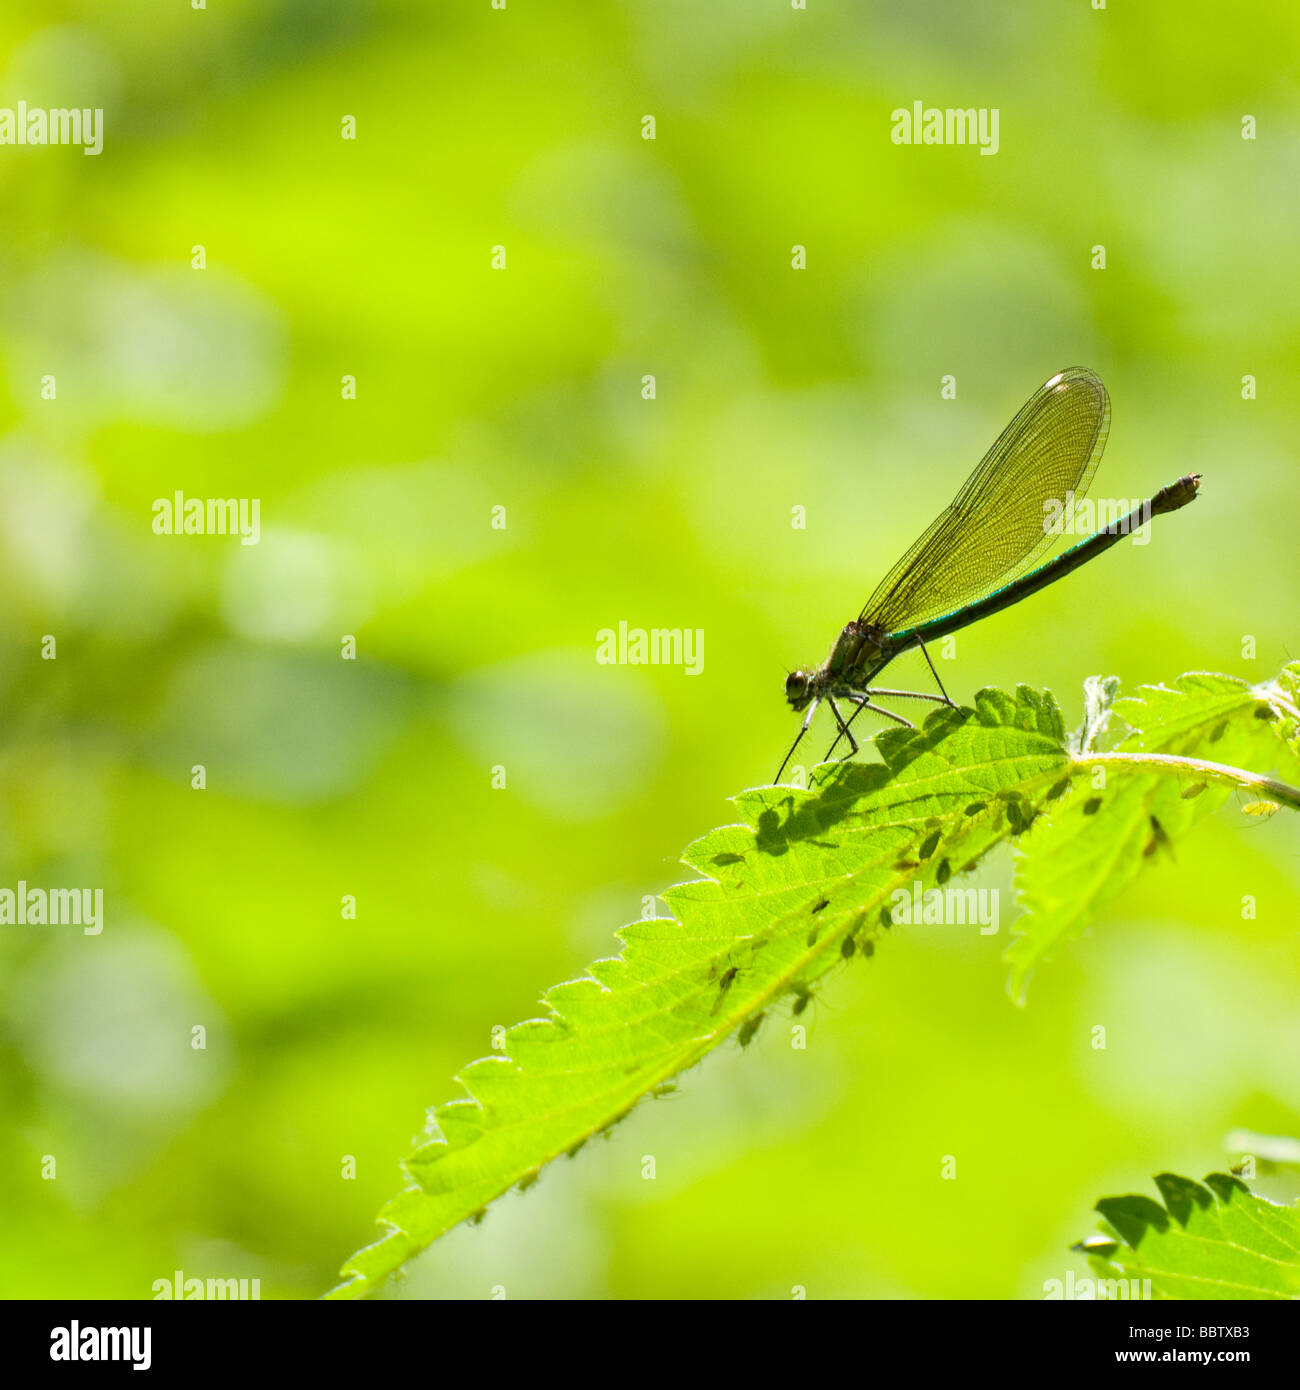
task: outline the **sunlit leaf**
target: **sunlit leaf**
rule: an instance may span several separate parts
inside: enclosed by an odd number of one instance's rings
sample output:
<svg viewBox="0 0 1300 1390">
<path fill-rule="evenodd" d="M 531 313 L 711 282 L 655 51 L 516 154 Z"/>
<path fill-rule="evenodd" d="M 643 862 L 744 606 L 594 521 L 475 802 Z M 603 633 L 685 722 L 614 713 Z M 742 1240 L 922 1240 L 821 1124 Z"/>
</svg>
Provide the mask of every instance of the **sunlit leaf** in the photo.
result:
<svg viewBox="0 0 1300 1390">
<path fill-rule="evenodd" d="M 1158 1299 L 1300 1299 L 1300 1207 L 1275 1205 L 1254 1194 L 1242 1181 L 1228 1174 L 1212 1173 L 1199 1183 L 1176 1174 L 1161 1173 L 1154 1180 L 1163 1203 L 1138 1194 L 1104 1198 L 1095 1207 L 1103 1218 L 1102 1233 L 1072 1247 L 1085 1255 L 1100 1280 L 1139 1280 L 1143 1295 Z"/>
<path fill-rule="evenodd" d="M 1025 846 L 1020 875 L 1037 914 L 1011 954 L 1022 971 L 1112 894 L 1111 878 L 1131 879 L 1155 849 L 1168 848 L 1232 783 L 1231 769 L 1198 777 L 1216 783 L 1213 795 L 1184 800 L 1177 763 L 1136 771 L 1116 765 L 1100 798 L 1085 786 L 1099 753 L 1070 753 L 1061 713 L 1051 695 L 1021 686 L 1013 693 L 984 689 L 971 709 L 936 709 L 920 729 L 886 729 L 871 742 L 879 761 L 825 765 L 810 789 L 763 786 L 735 797 L 740 823 L 722 826 L 693 843 L 682 858 L 699 876 L 661 895 L 674 916 L 626 925 L 621 955 L 593 963 L 585 977 L 556 986 L 545 995 L 546 1016 L 508 1029 L 500 1053 L 469 1064 L 457 1078 L 465 1094 L 433 1111 L 424 1139 L 405 1162 L 406 1187 L 380 1214 L 383 1236 L 351 1258 L 332 1297 L 364 1297 L 428 1244 L 515 1186 L 532 1186 L 544 1166 L 610 1128 L 733 1035 L 746 1045 L 773 1008 L 785 1004 L 798 1017 L 827 972 L 872 955 L 920 891 L 942 888 L 956 900 L 958 884 L 997 845 L 1016 838 Z M 1124 715 L 1133 730 L 1122 745 L 1159 746 L 1160 717 L 1167 717 L 1182 748 L 1210 718 L 1233 751 L 1260 753 L 1284 718 L 1256 718 L 1262 697 L 1226 679 L 1197 676 Z M 1102 683 L 1090 718 L 1097 733 L 1114 685 Z"/>
</svg>

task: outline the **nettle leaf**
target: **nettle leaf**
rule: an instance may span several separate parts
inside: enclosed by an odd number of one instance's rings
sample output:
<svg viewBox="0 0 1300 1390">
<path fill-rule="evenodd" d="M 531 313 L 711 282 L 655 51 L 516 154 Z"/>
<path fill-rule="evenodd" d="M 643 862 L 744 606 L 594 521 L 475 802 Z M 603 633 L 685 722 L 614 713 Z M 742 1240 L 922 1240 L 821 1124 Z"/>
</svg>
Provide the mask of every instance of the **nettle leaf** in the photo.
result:
<svg viewBox="0 0 1300 1390">
<path fill-rule="evenodd" d="M 821 979 L 850 959 L 869 957 L 896 922 L 911 921 L 916 895 L 941 887 L 956 912 L 964 909 L 955 883 L 999 843 L 1019 838 L 1030 846 L 1021 867 L 1050 928 L 1044 947 L 1081 926 L 1090 907 L 1107 895 L 1102 880 L 1086 885 L 1084 909 L 1067 916 L 1040 864 L 1051 835 L 1060 834 L 1059 853 L 1090 863 L 1068 831 L 1081 822 L 1088 852 L 1138 869 L 1152 832 L 1146 804 L 1159 805 L 1173 835 L 1190 824 L 1191 814 L 1166 810 L 1146 784 L 1167 784 L 1181 808 L 1176 768 L 1112 768 L 1104 815 L 1077 784 L 1095 762 L 1119 754 L 1069 750 L 1062 715 L 1051 695 L 1022 686 L 1014 692 L 981 690 L 972 709 L 936 709 L 919 729 L 886 729 L 869 743 L 881 761 L 827 764 L 818 770 L 814 788 L 763 787 L 734 798 L 741 821 L 712 831 L 686 849 L 683 862 L 701 876 L 661 895 L 673 915 L 623 927 L 621 955 L 594 963 L 585 977 L 556 986 L 543 998 L 548 1015 L 508 1029 L 501 1052 L 468 1065 L 457 1078 L 466 1095 L 431 1112 L 425 1134 L 404 1164 L 405 1188 L 380 1212 L 381 1238 L 352 1257 L 330 1298 L 366 1297 L 425 1246 L 461 1222 L 478 1220 L 490 1202 L 514 1186 L 531 1187 L 545 1165 L 610 1128 L 733 1035 L 745 1046 L 778 1004 L 801 1014 Z M 1227 682 L 1212 697 L 1224 733 L 1258 704 L 1223 677 L 1183 679 Z M 1099 682 L 1082 749 L 1100 732 L 1114 686 Z M 1133 711 L 1134 738 L 1155 739 L 1157 720 Z M 1238 781 L 1253 775 L 1222 767 L 1198 779 Z M 1159 711 L 1188 723 L 1183 703 Z M 1300 807 L 1300 793 L 1283 786 L 1278 793 Z M 1280 725 L 1280 718 L 1254 725 L 1260 732 Z M 1226 747 L 1246 747 L 1235 731 Z M 1147 824 L 1143 844 L 1133 828 Z"/>
<path fill-rule="evenodd" d="M 1183 767 L 1160 761 L 1126 760 L 1125 754 L 1160 754 L 1171 760 L 1203 760 L 1266 769 L 1277 767 L 1295 775 L 1300 718 L 1295 699 L 1300 663 L 1292 663 L 1277 680 L 1257 687 L 1227 676 L 1202 673 L 1183 675 L 1170 687 L 1141 687 L 1136 695 L 1115 700 L 1112 708 L 1131 728 L 1110 755 L 1090 752 L 1084 739 L 1073 762 L 1071 792 L 1017 847 L 1016 891 L 1025 913 L 1016 923 L 1017 935 L 1005 955 L 1011 967 L 1010 989 L 1022 1000 L 1030 972 L 1063 942 L 1080 934 L 1101 906 L 1119 894 L 1153 856 L 1168 849 L 1231 794 L 1233 783 L 1185 761 Z"/>
<path fill-rule="evenodd" d="M 1104 1198 L 1094 1208 L 1102 1215 L 1101 1233 L 1071 1247 L 1086 1255 L 1099 1280 L 1150 1280 L 1149 1293 L 1140 1285 L 1141 1295 L 1159 1299 L 1300 1299 L 1300 1207 L 1276 1205 L 1251 1192 L 1240 1179 L 1224 1173 L 1207 1174 L 1202 1183 L 1166 1172 L 1154 1178 L 1164 1205 L 1141 1194 Z"/>
<path fill-rule="evenodd" d="M 468 1096 L 435 1109 L 426 1139 L 404 1163 L 408 1186 L 380 1212 L 383 1238 L 352 1257 L 331 1297 L 365 1296 L 415 1253 L 516 1184 L 529 1184 L 548 1161 L 579 1149 L 734 1033 L 749 1041 L 769 1009 L 784 999 L 800 1013 L 816 982 L 848 958 L 869 956 L 891 923 L 891 895 L 916 881 L 943 883 L 971 869 L 985 852 L 1029 823 L 1061 779 L 1068 762 L 1060 713 L 1051 697 L 1023 687 L 1015 693 L 982 691 L 973 710 L 937 709 L 919 730 L 885 730 L 873 742 L 882 762 L 827 764 L 815 790 L 763 787 L 734 798 L 742 823 L 717 828 L 689 847 L 683 861 L 705 877 L 670 888 L 662 896 L 674 916 L 625 926 L 621 956 L 592 964 L 587 977 L 552 988 L 543 1000 L 550 1015 L 507 1030 L 502 1053 L 470 1064 L 457 1078 Z"/>
</svg>

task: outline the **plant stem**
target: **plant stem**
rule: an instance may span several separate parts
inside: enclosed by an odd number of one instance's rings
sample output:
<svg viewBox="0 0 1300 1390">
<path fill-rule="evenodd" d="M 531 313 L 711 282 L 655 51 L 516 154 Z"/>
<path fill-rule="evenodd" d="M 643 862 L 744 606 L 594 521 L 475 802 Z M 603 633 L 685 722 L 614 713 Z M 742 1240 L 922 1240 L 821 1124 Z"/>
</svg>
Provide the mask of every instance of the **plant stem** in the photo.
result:
<svg viewBox="0 0 1300 1390">
<path fill-rule="evenodd" d="M 1077 756 L 1072 759 L 1075 766 L 1111 765 L 1139 770 L 1164 771 L 1194 775 L 1231 783 L 1238 786 L 1258 791 L 1272 800 L 1300 811 L 1300 789 L 1278 780 L 1232 766 L 1195 758 L 1153 753 L 1100 752 Z"/>
</svg>

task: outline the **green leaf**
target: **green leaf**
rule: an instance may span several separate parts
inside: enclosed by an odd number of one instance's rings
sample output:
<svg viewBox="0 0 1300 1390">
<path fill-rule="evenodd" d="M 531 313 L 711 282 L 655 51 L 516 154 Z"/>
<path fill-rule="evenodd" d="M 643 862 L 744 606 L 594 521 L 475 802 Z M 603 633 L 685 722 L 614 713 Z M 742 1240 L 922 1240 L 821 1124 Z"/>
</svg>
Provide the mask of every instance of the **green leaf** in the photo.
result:
<svg viewBox="0 0 1300 1390">
<path fill-rule="evenodd" d="M 999 843 L 1018 838 L 1029 845 L 1020 869 L 1047 920 L 1077 931 L 1091 908 L 1109 894 L 1103 877 L 1085 885 L 1080 909 L 1069 913 L 1054 900 L 1072 886 L 1045 876 L 1041 846 L 1059 835 L 1062 852 L 1090 865 L 1071 838 L 1078 821 L 1095 860 L 1136 873 L 1151 835 L 1149 806 L 1159 806 L 1174 835 L 1195 815 L 1180 800 L 1177 759 L 1111 769 L 1106 810 L 1088 811 L 1089 794 L 1075 785 L 1097 760 L 1119 756 L 1091 751 L 1091 734 L 1072 757 L 1060 711 L 1051 695 L 1022 686 L 1014 692 L 981 690 L 972 709 L 937 709 L 919 729 L 886 729 L 869 742 L 881 761 L 829 764 L 818 770 L 815 788 L 762 787 L 734 798 L 741 822 L 714 830 L 687 848 L 683 862 L 701 876 L 661 895 L 674 916 L 631 924 L 621 930 L 622 954 L 593 964 L 585 977 L 554 987 L 544 998 L 547 1015 L 507 1030 L 501 1053 L 471 1063 L 457 1078 L 465 1095 L 433 1110 L 423 1137 L 404 1164 L 405 1188 L 380 1212 L 381 1239 L 352 1256 L 330 1298 L 371 1294 L 408 1259 L 512 1187 L 531 1187 L 547 1162 L 576 1152 L 733 1035 L 745 1046 L 779 1003 L 800 1014 L 818 983 L 848 959 L 868 957 L 922 890 L 953 885 Z M 1248 730 L 1263 739 L 1283 718 L 1255 719 L 1260 700 L 1224 677 L 1193 677 L 1126 716 L 1144 749 L 1156 739 L 1161 718 L 1178 725 L 1178 741 L 1191 739 L 1188 703 L 1210 704 L 1233 749 L 1251 743 L 1232 721 L 1255 720 Z M 1099 732 L 1114 685 L 1099 681 L 1086 726 Z M 1253 774 L 1222 767 L 1195 773 L 1201 783 L 1239 783 Z M 1300 791 L 1270 783 L 1270 792 L 1300 808 Z M 1058 925 L 1042 946 L 1066 934 Z"/>
<path fill-rule="evenodd" d="M 936 710 L 919 730 L 886 730 L 873 742 L 882 762 L 828 764 L 815 791 L 765 786 L 735 798 L 742 823 L 720 827 L 688 847 L 683 862 L 705 876 L 670 888 L 662 895 L 675 917 L 634 923 L 622 929 L 623 953 L 592 965 L 587 977 L 554 987 L 545 997 L 548 1016 L 508 1029 L 502 1054 L 471 1063 L 457 1078 L 467 1095 L 435 1110 L 427 1137 L 405 1163 L 407 1186 L 380 1214 L 383 1238 L 352 1257 L 333 1296 L 354 1297 L 370 1292 L 413 1254 L 514 1185 L 529 1182 L 548 1161 L 579 1148 L 739 1029 L 752 1036 L 759 1018 L 785 997 L 800 1011 L 815 983 L 850 956 L 868 956 L 889 925 L 891 895 L 914 882 L 945 882 L 970 869 L 987 850 L 1031 821 L 1067 766 L 1062 718 L 1051 696 L 1021 687 L 1015 694 L 984 690 L 972 710 Z"/>
<path fill-rule="evenodd" d="M 1086 1256 L 1099 1279 L 1150 1279 L 1150 1297 L 1162 1299 L 1300 1299 L 1300 1207 L 1275 1205 L 1253 1193 L 1238 1178 L 1222 1173 L 1208 1174 L 1201 1183 L 1165 1172 L 1154 1179 L 1164 1205 L 1138 1194 L 1101 1199 L 1094 1208 L 1103 1216 L 1102 1233 L 1071 1247 Z"/>
<path fill-rule="evenodd" d="M 1254 687 L 1228 676 L 1196 673 L 1181 676 L 1172 687 L 1142 687 L 1135 696 L 1115 700 L 1113 708 L 1131 728 L 1110 756 L 1088 752 L 1087 740 L 1076 734 L 1080 748 L 1072 764 L 1073 791 L 1017 846 L 1016 889 L 1026 913 L 1016 923 L 1017 935 L 1006 952 L 1012 994 L 1022 1000 L 1030 972 L 1063 942 L 1080 934 L 1099 908 L 1119 894 L 1154 855 L 1166 850 L 1228 797 L 1232 784 L 1200 775 L 1196 769 L 1154 765 L 1149 772 L 1123 762 L 1126 753 L 1159 754 L 1172 759 L 1209 759 L 1251 767 L 1292 769 L 1300 715 L 1291 692 L 1300 667 L 1293 663 L 1277 681 Z M 1096 720 L 1090 711 L 1083 727 L 1092 728 Z"/>
</svg>

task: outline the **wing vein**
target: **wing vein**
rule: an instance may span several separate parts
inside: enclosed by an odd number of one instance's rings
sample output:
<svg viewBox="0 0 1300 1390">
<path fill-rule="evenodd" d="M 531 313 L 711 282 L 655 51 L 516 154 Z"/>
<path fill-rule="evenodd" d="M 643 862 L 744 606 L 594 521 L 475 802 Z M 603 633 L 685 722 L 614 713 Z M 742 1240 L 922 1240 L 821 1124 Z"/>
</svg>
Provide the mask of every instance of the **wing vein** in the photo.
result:
<svg viewBox="0 0 1300 1390">
<path fill-rule="evenodd" d="M 1069 493 L 1077 500 L 1085 496 L 1105 448 L 1110 418 L 1109 397 L 1100 378 L 1088 368 L 1073 367 L 1054 376 L 1032 395 L 984 456 L 953 500 L 882 579 L 859 617 L 889 632 L 901 631 L 982 598 L 1028 569 L 1055 540 L 1048 523 L 1050 505 L 1067 508 Z"/>
</svg>

